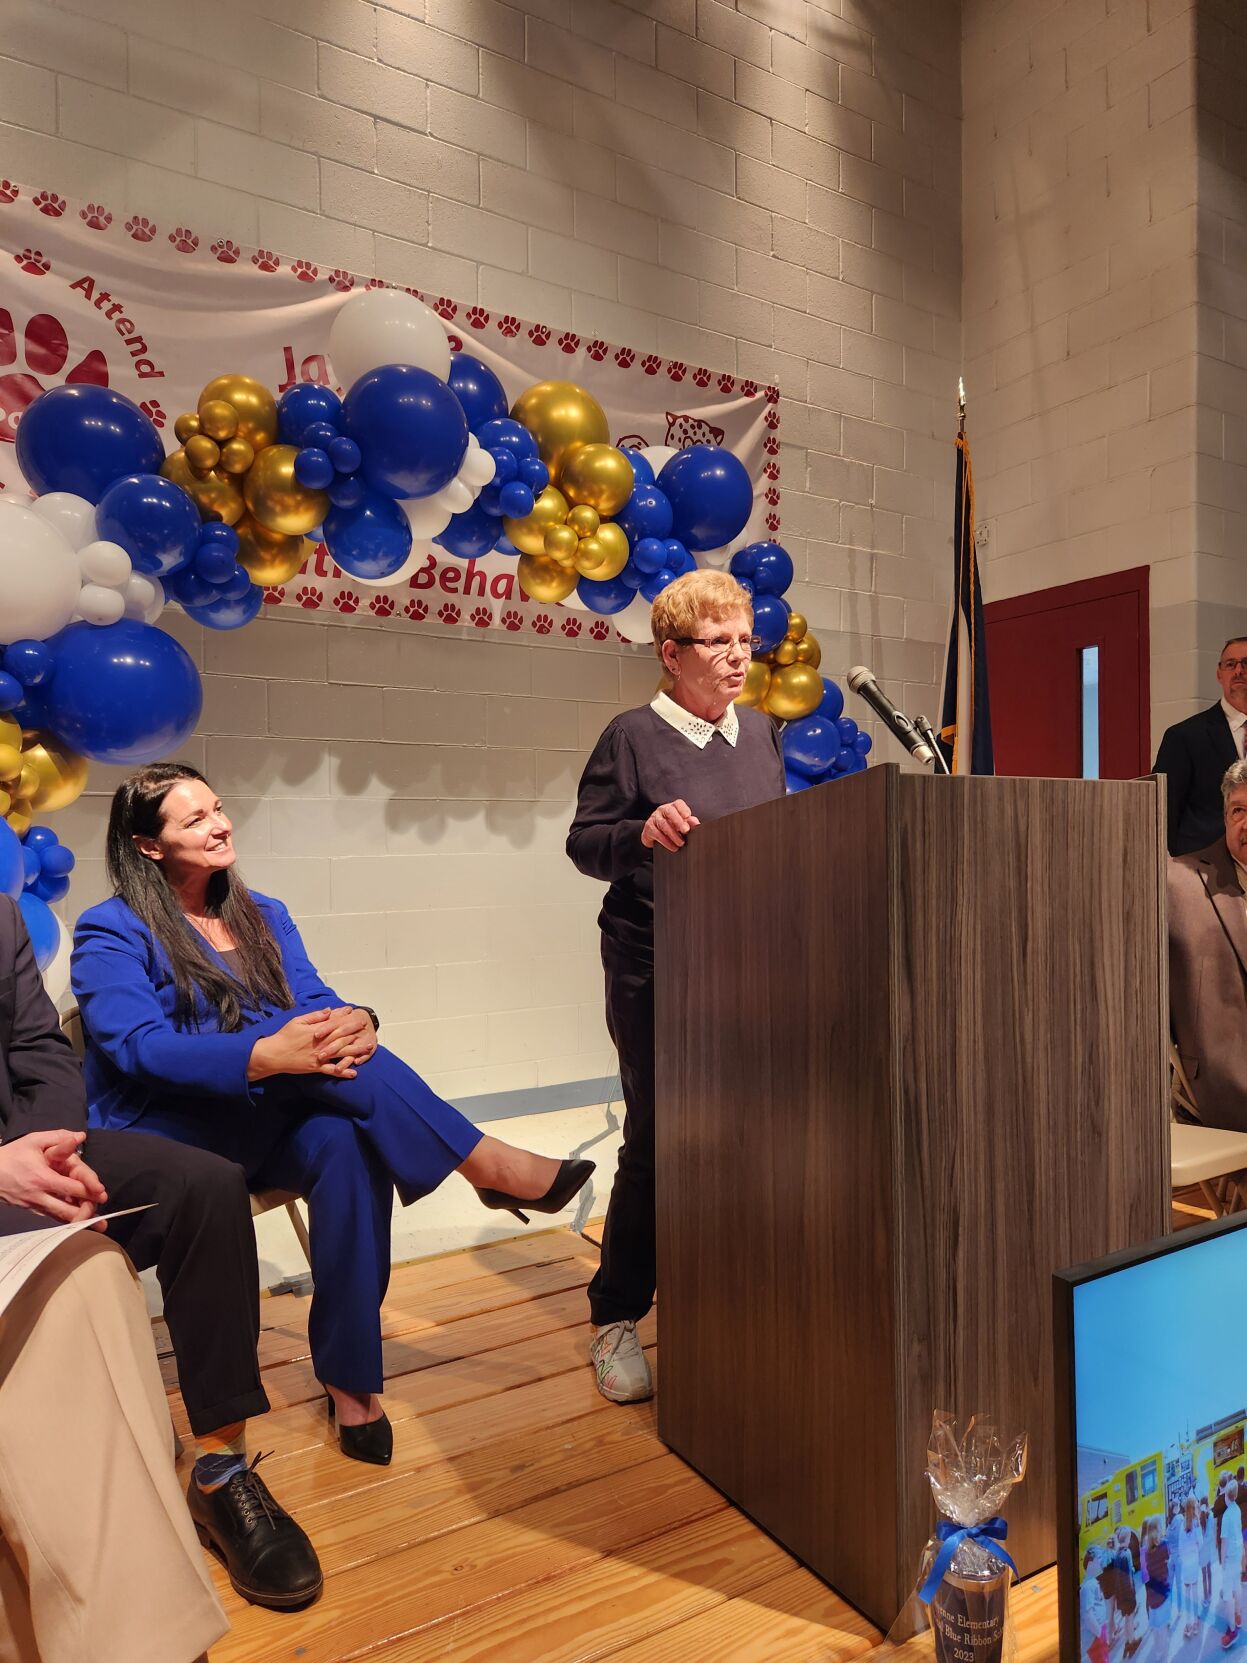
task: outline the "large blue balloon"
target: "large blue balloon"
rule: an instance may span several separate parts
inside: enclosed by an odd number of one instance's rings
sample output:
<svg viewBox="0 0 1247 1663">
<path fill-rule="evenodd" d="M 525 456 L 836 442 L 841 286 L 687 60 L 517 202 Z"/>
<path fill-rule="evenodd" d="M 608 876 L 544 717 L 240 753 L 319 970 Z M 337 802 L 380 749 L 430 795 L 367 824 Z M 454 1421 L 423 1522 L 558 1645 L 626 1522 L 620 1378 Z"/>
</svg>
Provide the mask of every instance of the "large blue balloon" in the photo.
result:
<svg viewBox="0 0 1247 1663">
<path fill-rule="evenodd" d="M 53 388 L 36 397 L 23 413 L 16 437 L 16 460 L 30 488 L 39 496 L 52 491 L 70 492 L 97 504 L 112 482 L 128 474 L 156 474 L 165 458 L 160 436 L 152 421 L 136 404 L 112 389 L 79 382 Z"/>
<path fill-rule="evenodd" d="M 125 618 L 109 626 L 73 623 L 49 641 L 57 663 L 50 686 L 43 693 L 44 721 L 70 748 L 93 760 L 127 766 L 158 759 L 179 748 L 195 728 L 202 707 L 202 689 L 198 671 L 186 650 L 164 630 Z"/>
<path fill-rule="evenodd" d="M 786 764 L 791 768 L 812 777 L 822 773 L 831 767 L 841 746 L 841 740 L 835 724 L 816 714 L 788 723 L 784 729 L 781 742 Z"/>
<path fill-rule="evenodd" d="M 331 509 L 324 522 L 324 541 L 334 561 L 350 575 L 372 580 L 389 577 L 404 564 L 412 547 L 412 532 L 408 520 L 391 496 L 372 490 L 365 490 L 357 507 Z"/>
<path fill-rule="evenodd" d="M 633 470 L 635 486 L 650 485 L 656 483 L 653 468 L 647 457 L 638 449 L 626 447 L 619 447 L 624 449 Z"/>
<path fill-rule="evenodd" d="M 26 879 L 24 854 L 21 842 L 6 821 L 0 818 L 0 893 L 16 898 L 21 895 Z"/>
<path fill-rule="evenodd" d="M 141 573 L 163 579 L 187 565 L 195 555 L 202 528 L 198 509 L 187 493 L 170 480 L 156 473 L 131 474 L 114 482 L 100 498 L 96 512 L 96 527 L 99 538 L 119 544 L 130 555 L 134 568 Z"/>
<path fill-rule="evenodd" d="M 615 518 L 633 546 L 647 538 L 665 539 L 672 533 L 673 509 L 664 492 L 654 485 L 636 484 L 628 502 Z"/>
<path fill-rule="evenodd" d="M 304 443 L 307 429 L 313 425 L 326 423 L 335 430 L 341 410 L 341 400 L 331 388 L 313 383 L 298 383 L 286 389 L 278 404 L 279 436 L 283 443 L 300 446 Z"/>
<path fill-rule="evenodd" d="M 20 896 L 19 905 L 25 926 L 31 941 L 38 969 L 43 972 L 52 961 L 59 945 L 59 930 L 56 918 L 45 901 L 30 892 Z"/>
<path fill-rule="evenodd" d="M 769 595 L 755 595 L 753 603 L 754 624 L 753 631 L 759 642 L 755 655 L 771 652 L 785 636 L 788 624 L 789 608 L 780 597 Z"/>
<path fill-rule="evenodd" d="M 505 392 L 496 374 L 483 363 L 462 351 L 452 357 L 448 383 L 463 408 L 470 431 L 476 434 L 485 423 L 506 417 L 509 405 Z"/>
<path fill-rule="evenodd" d="M 352 386 L 345 399 L 340 423 L 343 432 L 358 444 L 362 453 L 361 475 L 366 485 L 394 499 L 419 498 L 435 493 L 455 478 L 467 449 L 468 427 L 463 408 L 447 384 L 423 369 L 409 365 L 384 365 L 366 373 Z"/>
<path fill-rule="evenodd" d="M 600 582 L 582 577 L 577 584 L 577 593 L 582 602 L 591 610 L 599 614 L 608 615 L 621 611 L 634 600 L 636 592 L 618 577 Z"/>
<path fill-rule="evenodd" d="M 755 593 L 783 594 L 792 583 L 794 572 L 792 559 L 783 547 L 773 542 L 765 541 L 751 544 L 736 552 L 731 558 L 730 571 L 739 579 L 748 579 Z"/>
<path fill-rule="evenodd" d="M 466 510 L 453 516 L 442 533 L 433 540 L 458 558 L 467 559 L 481 558 L 493 549 L 502 530 L 501 520 L 496 516 L 489 514 L 478 501 Z"/>
<path fill-rule="evenodd" d="M 733 453 L 718 446 L 694 445 L 680 451 L 664 465 L 656 482 L 673 506 L 673 534 L 691 550 L 717 549 L 735 538 L 746 525 L 753 506 L 753 488 L 747 470 Z"/>
<path fill-rule="evenodd" d="M 212 629 L 227 631 L 243 627 L 258 615 L 263 605 L 263 590 L 258 586 L 251 583 L 241 595 L 224 595 L 218 587 L 213 599 L 202 605 L 186 607 L 187 614 L 192 620 Z"/>
<path fill-rule="evenodd" d="M 833 722 L 838 721 L 844 711 L 844 694 L 835 682 L 825 677 L 823 678 L 824 695 L 816 713 Z"/>
</svg>

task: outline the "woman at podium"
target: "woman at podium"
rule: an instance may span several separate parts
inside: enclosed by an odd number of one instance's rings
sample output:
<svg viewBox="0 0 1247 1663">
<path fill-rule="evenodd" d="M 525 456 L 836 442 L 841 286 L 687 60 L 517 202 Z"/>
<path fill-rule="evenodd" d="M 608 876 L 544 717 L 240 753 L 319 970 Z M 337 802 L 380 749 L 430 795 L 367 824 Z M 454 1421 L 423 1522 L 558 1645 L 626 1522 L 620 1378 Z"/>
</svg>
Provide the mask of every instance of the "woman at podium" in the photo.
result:
<svg viewBox="0 0 1247 1663">
<path fill-rule="evenodd" d="M 656 1285 L 653 862 L 655 848 L 676 856 L 699 824 L 785 795 L 785 779 L 778 732 L 764 714 L 737 704 L 756 643 L 750 598 L 728 573 L 705 569 L 680 577 L 661 591 L 652 608 L 652 634 L 667 686 L 647 705 L 615 717 L 602 733 L 582 776 L 566 851 L 581 873 L 610 885 L 599 917 L 608 1028 L 617 1050 L 626 1112 L 623 1138 L 603 1235 L 600 1267 L 589 1288 L 593 1334 L 591 1350 L 600 1393 L 613 1402 L 634 1402 L 652 1396 L 652 1376 L 637 1337 L 637 1323 L 650 1310 Z"/>
</svg>

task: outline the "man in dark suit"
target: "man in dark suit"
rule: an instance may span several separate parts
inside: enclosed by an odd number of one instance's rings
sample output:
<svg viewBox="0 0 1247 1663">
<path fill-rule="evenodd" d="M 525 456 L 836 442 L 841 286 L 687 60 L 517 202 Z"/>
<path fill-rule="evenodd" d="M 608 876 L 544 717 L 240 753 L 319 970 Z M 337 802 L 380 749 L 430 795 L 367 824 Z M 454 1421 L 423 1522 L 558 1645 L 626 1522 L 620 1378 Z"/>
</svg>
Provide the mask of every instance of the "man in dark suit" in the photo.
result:
<svg viewBox="0 0 1247 1663">
<path fill-rule="evenodd" d="M 0 1236 L 92 1216 L 106 1201 L 110 1210 L 147 1206 L 146 1210 L 108 1221 L 108 1233 L 140 1270 L 154 1266 L 163 1292 L 165 1316 L 178 1364 L 180 1386 L 198 1451 L 187 1499 L 198 1533 L 224 1560 L 235 1589 L 253 1602 L 281 1609 L 304 1605 L 321 1590 L 321 1572 L 314 1550 L 301 1528 L 280 1508 L 244 1456 L 245 1421 L 269 1408 L 255 1359 L 259 1325 L 257 1261 L 248 1194 L 241 1168 L 214 1155 L 162 1137 L 131 1131 L 88 1130 L 82 1073 L 42 983 L 18 906 L 9 896 L 0 897 Z"/>
<path fill-rule="evenodd" d="M 1172 855 L 1184 855 L 1204 849 L 1220 837 L 1222 827 L 1221 780 L 1228 765 L 1244 756 L 1247 736 L 1247 637 L 1232 637 L 1222 649 L 1216 673 L 1223 697 L 1215 704 L 1164 731 L 1154 765 L 1154 772 L 1166 774 L 1168 799 L 1168 849 Z"/>
<path fill-rule="evenodd" d="M 1247 761 L 1240 759 L 1227 769 L 1222 780 L 1223 836 L 1204 850 L 1169 861 L 1168 879 L 1171 1019 L 1175 1041 L 1203 1124 L 1247 1132 Z"/>
</svg>

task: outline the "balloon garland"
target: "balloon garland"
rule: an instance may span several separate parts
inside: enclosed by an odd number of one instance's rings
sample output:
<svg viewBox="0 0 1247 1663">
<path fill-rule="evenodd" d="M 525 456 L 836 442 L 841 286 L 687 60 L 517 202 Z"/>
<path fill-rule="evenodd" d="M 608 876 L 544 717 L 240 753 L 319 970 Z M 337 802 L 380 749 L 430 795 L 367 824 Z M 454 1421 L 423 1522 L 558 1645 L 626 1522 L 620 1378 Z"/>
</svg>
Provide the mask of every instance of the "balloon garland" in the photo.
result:
<svg viewBox="0 0 1247 1663">
<path fill-rule="evenodd" d="M 42 969 L 58 949 L 60 930 L 47 905 L 65 895 L 75 857 L 36 816 L 68 806 L 84 791 L 90 760 L 130 767 L 177 751 L 198 722 L 202 703 L 200 677 L 187 652 L 158 623 L 168 600 L 208 629 L 241 629 L 259 613 L 265 589 L 288 582 L 322 540 L 335 563 L 362 585 L 397 586 L 425 563 L 431 542 L 464 561 L 497 551 L 517 557 L 519 583 L 530 597 L 610 615 L 625 640 L 649 640 L 651 603 L 666 585 L 701 564 L 729 568 L 752 597 L 761 648 L 740 699 L 787 723 L 784 744 L 792 790 L 863 767 L 870 740 L 842 717 L 839 690 L 819 676 L 819 643 L 782 597 L 794 578 L 788 553 L 770 541 L 730 552 L 753 507 L 753 484 L 737 456 L 716 446 L 617 448 L 605 411 L 587 390 L 566 381 L 539 381 L 510 405 L 496 374 L 463 351 L 454 356 L 437 316 L 406 291 L 376 289 L 351 296 L 329 329 L 329 355 L 346 393 L 316 384 L 293 384 L 278 398 L 248 374 L 218 374 L 173 425 L 178 448 L 168 456 L 146 412 L 114 390 L 85 383 L 46 390 L 27 406 L 16 434 L 17 461 L 36 500 L 0 497 L 4 645 L 0 649 L 0 891 L 18 896 Z"/>
</svg>

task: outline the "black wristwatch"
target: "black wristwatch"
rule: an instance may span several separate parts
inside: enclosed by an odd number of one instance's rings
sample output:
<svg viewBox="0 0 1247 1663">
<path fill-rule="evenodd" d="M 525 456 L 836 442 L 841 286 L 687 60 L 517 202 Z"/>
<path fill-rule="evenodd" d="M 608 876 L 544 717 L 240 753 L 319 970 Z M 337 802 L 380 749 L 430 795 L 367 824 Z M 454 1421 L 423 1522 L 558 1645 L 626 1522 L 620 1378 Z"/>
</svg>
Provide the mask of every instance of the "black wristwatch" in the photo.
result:
<svg viewBox="0 0 1247 1663">
<path fill-rule="evenodd" d="M 357 1008 L 363 1011 L 369 1018 L 373 1026 L 375 1032 L 379 1032 L 380 1024 L 379 1018 L 375 1010 L 369 1007 L 363 1006 Z"/>
</svg>

